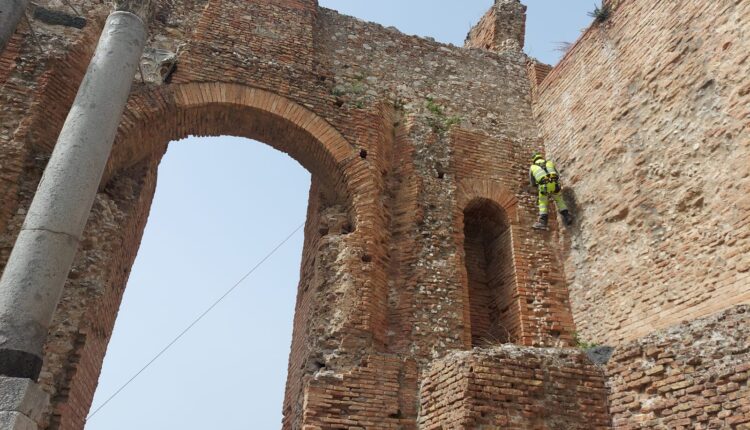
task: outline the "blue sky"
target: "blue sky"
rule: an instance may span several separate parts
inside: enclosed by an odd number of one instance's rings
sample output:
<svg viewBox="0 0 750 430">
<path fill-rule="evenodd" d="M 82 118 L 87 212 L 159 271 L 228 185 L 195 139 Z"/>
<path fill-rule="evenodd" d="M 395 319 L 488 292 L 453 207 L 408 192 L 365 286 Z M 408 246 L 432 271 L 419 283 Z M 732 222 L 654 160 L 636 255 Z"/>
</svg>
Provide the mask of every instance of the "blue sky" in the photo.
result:
<svg viewBox="0 0 750 430">
<path fill-rule="evenodd" d="M 108 351 L 94 403 L 95 409 L 304 220 L 310 179 L 307 171 L 289 157 L 261 143 L 233 137 L 191 138 L 171 144 L 159 170 L 157 192 L 138 257 L 135 263 Z M 91 419 L 86 430 L 215 429 L 279 429 L 303 234 L 298 233 L 187 334 Z M 492 0 L 320 0 L 321 5 L 342 13 L 400 29 L 405 33 L 432 37 L 439 41 L 461 46 L 469 29 L 489 9 Z M 593 9 L 593 0 L 523 0 L 528 7 L 526 51 L 544 62 L 555 64 L 561 54 L 554 49 L 560 41 L 574 42 L 591 20 L 585 13 Z"/>
</svg>

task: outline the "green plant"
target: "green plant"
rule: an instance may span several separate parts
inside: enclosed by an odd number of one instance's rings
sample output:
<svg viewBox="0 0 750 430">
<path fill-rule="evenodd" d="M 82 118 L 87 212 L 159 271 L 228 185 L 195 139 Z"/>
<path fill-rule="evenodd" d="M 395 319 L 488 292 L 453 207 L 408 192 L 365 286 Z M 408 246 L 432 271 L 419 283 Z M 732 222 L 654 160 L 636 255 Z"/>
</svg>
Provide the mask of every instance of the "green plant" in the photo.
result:
<svg viewBox="0 0 750 430">
<path fill-rule="evenodd" d="M 434 114 L 439 116 L 443 116 L 444 115 L 442 107 L 436 103 L 434 101 L 431 97 L 427 97 L 426 99 L 427 101 L 426 106 L 429 111 Z"/>
<path fill-rule="evenodd" d="M 457 116 L 453 116 L 448 118 L 447 118 L 445 122 L 445 126 L 448 130 L 451 126 L 455 125 L 460 124 L 462 120 L 462 118 Z"/>
<path fill-rule="evenodd" d="M 433 115 L 427 117 L 427 122 L 428 124 L 434 132 L 440 135 L 444 134 L 451 126 L 458 124 L 462 121 L 462 117 L 455 116 L 447 117 L 444 112 L 444 108 L 435 102 L 431 97 L 426 97 L 426 109 Z"/>
<path fill-rule="evenodd" d="M 587 14 L 593 18 L 596 23 L 602 23 L 606 21 L 610 18 L 612 11 L 612 7 L 608 4 L 602 4 L 601 7 L 595 5 L 595 9 Z"/>
<path fill-rule="evenodd" d="M 354 94 L 361 94 L 365 92 L 365 88 L 364 84 L 360 81 L 355 81 L 357 82 L 352 83 L 350 87 L 350 91 Z"/>
<path fill-rule="evenodd" d="M 443 122 L 438 119 L 433 117 L 427 117 L 427 122 L 430 127 L 433 131 L 434 132 L 440 135 L 442 135 L 445 131 L 444 127 L 442 123 Z"/>
<path fill-rule="evenodd" d="M 334 87 L 333 87 L 330 92 L 332 96 L 338 97 L 343 96 L 345 93 L 344 89 L 338 86 Z"/>
<path fill-rule="evenodd" d="M 360 100 L 358 100 L 357 102 L 356 100 L 355 107 L 358 109 L 363 109 L 364 107 L 364 102 Z"/>
<path fill-rule="evenodd" d="M 579 333 L 575 332 L 573 334 L 573 338 L 574 346 L 581 349 L 585 350 L 593 348 L 599 346 L 597 343 L 591 343 L 584 340 L 580 337 Z"/>
</svg>

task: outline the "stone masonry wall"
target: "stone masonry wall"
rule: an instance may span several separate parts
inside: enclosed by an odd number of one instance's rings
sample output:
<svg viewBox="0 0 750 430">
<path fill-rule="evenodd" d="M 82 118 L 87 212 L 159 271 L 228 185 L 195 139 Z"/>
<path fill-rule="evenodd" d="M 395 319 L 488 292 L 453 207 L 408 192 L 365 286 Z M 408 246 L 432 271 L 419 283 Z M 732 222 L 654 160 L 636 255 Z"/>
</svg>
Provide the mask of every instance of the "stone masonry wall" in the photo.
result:
<svg viewBox="0 0 750 430">
<path fill-rule="evenodd" d="M 583 338 L 600 343 L 617 344 L 690 319 L 713 313 L 735 304 L 750 302 L 750 172 L 747 161 L 750 157 L 750 60 L 747 48 L 750 44 L 750 2 L 734 0 L 684 1 L 621 0 L 606 23 L 593 25 L 540 84 L 534 107 L 548 154 L 557 161 L 568 189 L 567 196 L 577 213 L 577 226 L 559 239 L 577 327 Z"/>
<path fill-rule="evenodd" d="M 88 412 L 119 303 L 148 214 L 160 159 L 170 142 L 192 135 L 233 135 L 259 140 L 293 157 L 313 174 L 282 424 L 284 428 L 337 428 L 354 422 L 369 428 L 417 427 L 419 374 L 431 361 L 453 350 L 471 348 L 471 308 L 464 248 L 464 209 L 480 201 L 490 205 L 508 224 L 501 245 L 506 261 L 489 271 L 502 278 L 501 307 L 520 345 L 569 345 L 574 331 L 559 261 L 548 244 L 552 236 L 531 231 L 535 215 L 534 196 L 524 188 L 526 155 L 538 145 L 522 40 L 501 50 L 465 49 L 411 36 L 323 9 L 314 0 L 167 0 L 157 1 L 143 63 L 145 75 L 138 73 L 81 247 L 49 335 L 40 382 L 52 399 L 48 429 L 80 429 Z M 4 101 L 0 134 L 0 177 L 4 183 L 0 212 L 0 265 L 6 260 L 93 49 L 109 5 L 87 0 L 48 0 L 33 6 L 48 11 L 30 20 L 43 48 L 40 52 L 24 24 L 1 56 L 0 95 Z M 511 15 L 493 22 L 518 38 L 523 33 L 522 5 L 512 0 Z M 52 12 L 67 16 L 63 23 L 43 21 Z M 174 68 L 158 63 L 162 58 L 173 58 Z"/>
<path fill-rule="evenodd" d="M 453 353 L 433 363 L 425 372 L 421 387 L 420 429 L 428 430 L 435 429 L 570 429 L 589 430 L 610 428 L 606 396 L 605 376 L 602 370 L 590 362 L 580 350 L 566 349 L 541 349 L 506 345 L 498 347 Z"/>
<path fill-rule="evenodd" d="M 513 50 L 523 48 L 525 40 L 525 15 L 526 7 L 518 0 L 495 0 L 495 4 L 490 9 L 470 31 L 465 42 L 465 48 L 477 48 L 495 51 Z"/>
<path fill-rule="evenodd" d="M 750 429 L 750 325 L 750 305 L 741 305 L 708 317 L 679 325 L 619 346 L 606 367 L 610 390 L 610 409 L 615 430 L 641 429 Z"/>
<path fill-rule="evenodd" d="M 157 0 L 143 64 L 148 72 L 137 76 L 80 249 L 49 334 L 40 383 L 52 398 L 46 429 L 82 429 L 132 262 L 135 257 L 155 189 L 158 163 L 170 142 L 192 135 L 234 135 L 258 140 L 290 155 L 313 174 L 282 421 L 284 429 L 461 427 L 607 428 L 605 377 L 576 350 L 529 348 L 570 346 L 575 329 L 567 285 L 572 280 L 577 327 L 590 340 L 615 343 L 748 299 L 748 206 L 742 196 L 748 191 L 746 122 L 748 86 L 747 33 L 748 2 L 699 1 L 678 9 L 672 2 L 621 1 L 610 22 L 591 28 L 555 70 L 531 63 L 523 53 L 524 6 L 516 0 L 497 0 L 461 48 L 408 35 L 318 7 L 315 0 Z M 40 46 L 23 23 L 0 58 L 0 267 L 5 263 L 109 10 L 107 4 L 88 0 L 39 0 L 29 15 Z M 542 144 L 539 134 L 562 168 L 579 222 L 573 230 L 534 231 L 536 204 L 526 185 L 527 156 Z M 632 419 L 631 382 L 639 370 L 626 352 L 618 352 L 612 372 L 621 422 Z M 721 411 L 705 412 L 728 423 L 745 404 L 722 396 Z M 520 345 L 470 351 L 473 342 L 511 341 Z M 679 373 L 709 372 L 707 361 L 679 364 Z M 717 391 L 742 392 L 741 380 L 729 378 Z M 716 347 L 714 355 L 732 355 L 732 347 Z M 171 58 L 175 67 L 159 64 L 160 58 Z M 50 22 L 51 13 L 68 18 Z M 711 338 L 703 332 L 693 343 Z"/>
</svg>

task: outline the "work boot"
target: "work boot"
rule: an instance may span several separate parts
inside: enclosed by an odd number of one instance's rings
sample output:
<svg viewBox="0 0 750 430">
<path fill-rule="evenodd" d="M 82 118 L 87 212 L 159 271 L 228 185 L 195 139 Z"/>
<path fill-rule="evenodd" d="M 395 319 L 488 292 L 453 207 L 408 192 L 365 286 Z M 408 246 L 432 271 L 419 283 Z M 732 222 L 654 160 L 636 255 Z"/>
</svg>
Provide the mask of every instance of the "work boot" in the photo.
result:
<svg viewBox="0 0 750 430">
<path fill-rule="evenodd" d="M 560 212 L 563 218 L 563 220 L 566 226 L 569 226 L 573 224 L 574 220 L 574 219 L 571 213 L 567 209 Z"/>
<path fill-rule="evenodd" d="M 538 221 L 532 226 L 532 228 L 540 230 L 545 230 L 547 229 L 548 219 L 548 215 L 546 214 L 540 214 Z"/>
</svg>

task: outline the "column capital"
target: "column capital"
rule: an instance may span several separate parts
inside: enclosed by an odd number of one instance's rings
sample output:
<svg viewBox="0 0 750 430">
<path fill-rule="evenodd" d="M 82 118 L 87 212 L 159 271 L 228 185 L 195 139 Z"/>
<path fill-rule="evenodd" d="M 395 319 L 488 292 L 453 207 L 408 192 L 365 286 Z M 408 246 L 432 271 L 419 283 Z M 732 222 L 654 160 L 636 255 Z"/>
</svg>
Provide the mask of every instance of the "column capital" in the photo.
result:
<svg viewBox="0 0 750 430">
<path fill-rule="evenodd" d="M 155 2 L 151 0 L 115 0 L 115 11 L 121 11 L 133 13 L 143 20 L 144 23 L 147 23 L 152 15 L 155 8 Z"/>
<path fill-rule="evenodd" d="M 0 422 L 11 422 L 18 426 L 22 423 L 40 423 L 44 413 L 47 412 L 50 399 L 48 394 L 42 390 L 38 384 L 26 378 L 16 378 L 0 376 L 0 413 L 3 417 Z M 33 428 L 20 426 L 10 428 Z"/>
</svg>

